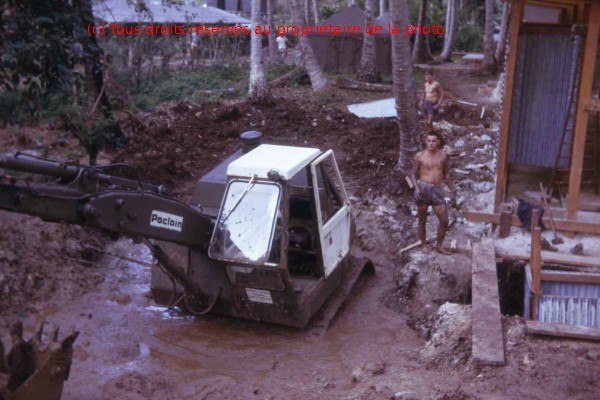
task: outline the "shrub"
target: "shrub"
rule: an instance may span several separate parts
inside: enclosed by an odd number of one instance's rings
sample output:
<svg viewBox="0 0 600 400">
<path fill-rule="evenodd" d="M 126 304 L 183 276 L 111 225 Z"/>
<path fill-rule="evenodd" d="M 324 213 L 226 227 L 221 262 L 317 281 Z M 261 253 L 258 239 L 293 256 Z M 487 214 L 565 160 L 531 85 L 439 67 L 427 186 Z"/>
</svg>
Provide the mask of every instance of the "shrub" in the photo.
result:
<svg viewBox="0 0 600 400">
<path fill-rule="evenodd" d="M 459 51 L 480 52 L 483 51 L 483 32 L 481 28 L 476 25 L 472 24 L 468 24 L 460 27 L 457 33 L 456 42 L 456 50 Z"/>
</svg>

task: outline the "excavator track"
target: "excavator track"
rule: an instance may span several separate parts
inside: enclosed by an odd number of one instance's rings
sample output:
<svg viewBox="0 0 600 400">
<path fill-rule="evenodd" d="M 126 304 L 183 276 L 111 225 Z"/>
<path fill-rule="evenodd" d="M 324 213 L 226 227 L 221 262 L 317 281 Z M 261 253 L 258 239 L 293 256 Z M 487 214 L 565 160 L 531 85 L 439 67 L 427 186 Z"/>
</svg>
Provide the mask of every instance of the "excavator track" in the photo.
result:
<svg viewBox="0 0 600 400">
<path fill-rule="evenodd" d="M 343 271 L 343 279 L 342 283 L 324 304 L 311 320 L 308 327 L 311 334 L 315 336 L 322 336 L 327 330 L 333 322 L 338 313 L 350 299 L 358 295 L 369 280 L 375 273 L 375 269 L 372 261 L 366 258 L 350 255 L 349 260 Z"/>
</svg>

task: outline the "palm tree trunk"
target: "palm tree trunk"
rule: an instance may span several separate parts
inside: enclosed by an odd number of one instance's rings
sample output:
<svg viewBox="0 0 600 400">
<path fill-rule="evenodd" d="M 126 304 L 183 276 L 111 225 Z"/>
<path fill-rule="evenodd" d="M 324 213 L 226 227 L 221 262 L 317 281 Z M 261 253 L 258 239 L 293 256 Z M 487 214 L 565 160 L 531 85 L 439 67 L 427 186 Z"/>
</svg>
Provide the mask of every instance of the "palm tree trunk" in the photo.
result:
<svg viewBox="0 0 600 400">
<path fill-rule="evenodd" d="M 307 25 L 311 24 L 310 23 L 310 0 L 304 0 L 304 18 Z"/>
<path fill-rule="evenodd" d="M 373 83 L 378 82 L 380 76 L 375 67 L 375 34 L 366 34 L 366 31 L 363 35 L 363 40 L 360 64 L 357 72 L 356 79 L 359 81 Z M 365 14 L 366 12 L 365 26 L 370 26 L 373 22 L 373 16 L 374 0 L 366 0 L 365 5 Z"/>
<path fill-rule="evenodd" d="M 403 174 L 408 174 L 412 166 L 415 155 L 419 148 L 420 143 L 418 130 L 417 101 L 413 74 L 412 61 L 409 38 L 404 35 L 392 35 L 392 57 L 395 106 L 396 106 L 399 129 L 400 142 L 399 157 L 397 167 Z M 408 7 L 407 0 L 390 0 L 390 11 L 392 18 L 392 23 L 397 26 L 408 26 Z"/>
<path fill-rule="evenodd" d="M 443 49 L 440 58 L 445 61 L 450 61 L 452 53 L 454 49 L 455 40 L 457 27 L 456 18 L 456 9 L 457 7 L 456 0 L 448 0 L 446 18 L 446 26 Z"/>
<path fill-rule="evenodd" d="M 310 78 L 312 88 L 315 93 L 326 91 L 328 88 L 328 84 L 327 79 L 322 70 L 316 58 L 307 36 L 300 35 L 298 38 L 298 46 L 306 69 Z M 305 25 L 300 0 L 288 0 L 291 8 L 294 24 L 297 26 Z"/>
<path fill-rule="evenodd" d="M 315 24 L 318 24 L 320 21 L 319 1 L 320 0 L 312 0 L 313 12 L 314 20 Z"/>
<path fill-rule="evenodd" d="M 413 62 L 418 63 L 425 63 L 433 60 L 429 45 L 428 36 L 421 33 L 420 29 L 416 34 L 415 42 L 413 52 Z M 418 26 L 425 26 L 427 23 L 427 10 L 428 0 L 422 0 L 421 2 L 418 21 Z"/>
<path fill-rule="evenodd" d="M 493 40 L 494 18 L 494 0 L 486 0 L 485 19 L 484 42 L 484 51 L 483 68 L 490 70 L 495 70 L 496 64 L 494 58 Z"/>
<path fill-rule="evenodd" d="M 508 27 L 508 23 L 510 11 L 510 2 L 505 2 L 503 6 L 503 10 L 501 28 L 498 43 L 496 48 L 495 59 L 498 64 L 502 64 L 504 61 L 506 46 L 506 42 Z"/>
<path fill-rule="evenodd" d="M 251 18 L 252 22 L 251 31 L 251 45 L 250 66 L 249 89 L 248 98 L 253 102 L 267 102 L 270 98 L 270 93 L 264 71 L 264 67 L 262 59 L 262 34 L 255 34 L 255 28 L 260 25 L 261 19 L 261 0 L 252 0 L 252 7 Z"/>
<path fill-rule="evenodd" d="M 278 63 L 282 61 L 280 53 L 279 54 L 277 43 L 276 44 L 277 31 L 276 27 L 274 23 L 274 0 L 267 0 L 267 22 L 271 29 L 271 31 L 268 36 L 269 52 L 270 59 Z"/>
</svg>

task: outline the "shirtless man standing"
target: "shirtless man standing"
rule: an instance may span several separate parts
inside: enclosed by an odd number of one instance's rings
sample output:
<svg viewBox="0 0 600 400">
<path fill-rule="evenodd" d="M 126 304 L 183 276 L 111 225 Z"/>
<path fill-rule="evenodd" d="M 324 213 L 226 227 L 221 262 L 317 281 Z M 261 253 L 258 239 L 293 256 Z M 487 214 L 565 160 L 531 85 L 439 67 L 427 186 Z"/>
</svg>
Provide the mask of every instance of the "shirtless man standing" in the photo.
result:
<svg viewBox="0 0 600 400">
<path fill-rule="evenodd" d="M 422 107 L 427 116 L 427 124 L 430 128 L 432 126 L 434 111 L 438 109 L 444 97 L 444 92 L 441 86 L 438 81 L 433 80 L 433 74 L 429 71 L 425 71 L 425 77 L 424 92 L 422 100 Z"/>
<path fill-rule="evenodd" d="M 426 226 L 428 205 L 431 205 L 439 221 L 437 236 L 436 251 L 442 254 L 451 254 L 442 245 L 449 225 L 447 208 L 444 197 L 442 183 L 444 179 L 451 192 L 451 205 L 456 204 L 456 196 L 449 170 L 449 157 L 441 147 L 442 140 L 438 132 L 432 131 L 426 135 L 426 150 L 417 153 L 410 176 L 415 188 L 414 194 L 418 211 L 418 235 L 424 252 L 429 252 L 426 240 Z"/>
</svg>

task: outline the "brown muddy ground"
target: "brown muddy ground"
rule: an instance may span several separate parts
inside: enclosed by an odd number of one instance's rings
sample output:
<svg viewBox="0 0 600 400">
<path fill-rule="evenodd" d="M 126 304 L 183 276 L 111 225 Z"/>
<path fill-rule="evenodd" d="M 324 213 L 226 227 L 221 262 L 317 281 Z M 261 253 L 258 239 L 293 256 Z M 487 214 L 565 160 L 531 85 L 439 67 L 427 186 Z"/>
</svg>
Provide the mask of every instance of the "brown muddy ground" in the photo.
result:
<svg viewBox="0 0 600 400">
<path fill-rule="evenodd" d="M 395 122 L 384 120 L 362 121 L 342 110 L 340 103 L 359 96 L 352 92 L 341 92 L 332 103 L 322 104 L 303 92 L 282 90 L 272 105 L 165 103 L 150 115 L 140 115 L 129 126 L 130 143 L 116 154 L 103 154 L 103 158 L 133 162 L 145 179 L 166 184 L 175 196 L 188 199 L 195 180 L 239 145 L 238 134 L 245 130 L 261 130 L 266 142 L 333 148 L 357 210 L 357 232 L 361 249 L 374 261 L 378 272 L 343 308 L 330 328 L 321 336 L 301 330 L 213 316 L 195 317 L 157 306 L 149 294 L 150 268 L 110 256 L 100 257 L 96 249 L 149 262 L 148 250 L 125 239 L 105 246 L 106 239 L 83 229 L 44 223 L 34 218 L 1 213 L 0 276 L 1 309 L 0 336 L 6 341 L 6 323 L 19 317 L 30 333 L 44 316 L 49 326 L 73 327 L 82 333 L 75 343 L 73 367 L 63 395 L 63 400 L 148 399 L 431 399 L 593 399 L 600 395 L 600 346 L 594 343 L 526 337 L 522 318 L 505 317 L 506 368 L 474 368 L 471 363 L 470 305 L 443 303 L 464 288 L 450 284 L 447 298 L 426 299 L 413 293 L 414 287 L 405 283 L 409 263 L 417 268 L 468 272 L 470 256 L 458 253 L 448 257 L 414 253 L 397 254 L 398 249 L 414 241 L 416 234 L 411 200 L 405 185 L 395 170 L 397 142 Z M 487 208 L 493 199 L 493 172 L 481 165 L 493 159 L 495 140 L 493 112 L 485 128 L 478 119 L 451 108 L 443 118 L 459 128 L 443 124 L 455 167 L 472 166 L 469 175 L 456 175 L 461 206 L 450 214 L 456 221 L 446 240 L 477 240 L 488 228 L 466 223 L 461 216 L 466 207 Z M 31 137 L 51 147 L 51 154 L 64 155 L 69 151 L 70 140 L 43 132 L 21 132 L 23 139 L 10 130 L 1 133 L 2 150 L 39 146 Z M 451 300 L 468 302 L 468 293 Z M 470 75 L 469 82 L 488 79 Z"/>
</svg>

